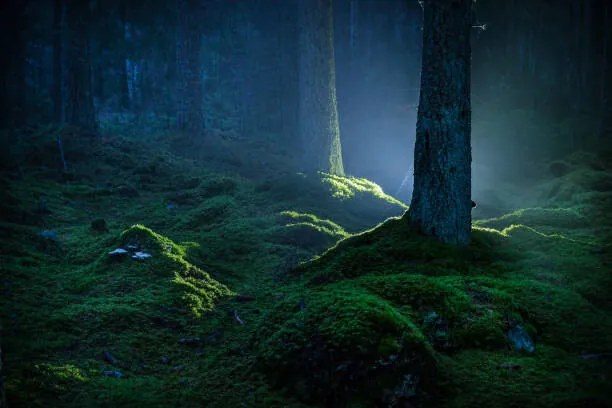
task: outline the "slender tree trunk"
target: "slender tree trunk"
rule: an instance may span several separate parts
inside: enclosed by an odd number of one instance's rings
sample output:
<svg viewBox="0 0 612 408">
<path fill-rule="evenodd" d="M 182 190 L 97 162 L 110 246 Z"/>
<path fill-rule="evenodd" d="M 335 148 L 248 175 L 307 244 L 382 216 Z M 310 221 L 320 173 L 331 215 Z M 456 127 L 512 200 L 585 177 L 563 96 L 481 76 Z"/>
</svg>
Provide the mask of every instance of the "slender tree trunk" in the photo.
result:
<svg viewBox="0 0 612 408">
<path fill-rule="evenodd" d="M 303 167 L 309 171 L 324 171 L 338 175 L 344 175 L 336 97 L 332 0 L 299 0 L 299 16 L 298 20 L 299 34 L 299 94 L 298 125 L 300 138 L 303 148 Z"/>
<path fill-rule="evenodd" d="M 201 56 L 201 41 L 200 18 L 202 14 L 200 0 L 178 0 L 179 19 L 177 30 L 177 39 L 176 43 L 177 57 L 178 92 L 179 98 L 177 102 L 177 126 L 179 130 L 188 133 L 191 138 L 202 134 L 204 128 L 203 105 L 203 90 Z"/>
<path fill-rule="evenodd" d="M 93 96 L 91 57 L 91 40 L 90 35 L 91 13 L 88 1 L 76 0 L 70 0 L 67 5 L 67 21 L 69 30 L 68 65 L 68 82 L 67 87 L 68 93 L 66 115 L 66 122 L 72 125 L 90 129 L 95 129 L 97 125 Z"/>
<path fill-rule="evenodd" d="M 5 60 L 0 63 L 0 127 L 19 127 L 24 125 L 27 119 L 26 112 L 26 88 L 25 75 L 26 41 L 23 28 L 26 22 L 26 0 L 0 2 L 0 42 Z"/>
<path fill-rule="evenodd" d="M 121 59 L 120 60 L 121 65 L 120 68 L 120 100 L 121 108 L 127 111 L 131 109 L 132 104 L 129 86 L 129 74 L 130 66 L 129 53 L 131 38 L 131 28 L 128 21 L 127 10 L 128 5 L 125 1 L 121 5 L 121 19 L 123 43 Z"/>
<path fill-rule="evenodd" d="M 434 237 L 443 242 L 464 245 L 470 243 L 471 229 L 471 115 L 470 92 L 471 51 L 470 36 L 471 32 L 472 0 L 424 0 L 423 53 L 420 96 L 414 157 L 414 184 L 412 200 L 408 215 L 411 224 L 423 233 Z"/>
<path fill-rule="evenodd" d="M 60 124 L 64 122 L 64 83 L 63 60 L 63 40 L 64 0 L 54 0 L 53 42 L 53 78 L 52 97 L 54 110 L 53 113 L 53 119 L 55 123 Z"/>
<path fill-rule="evenodd" d="M 608 138 L 612 139 L 612 30 L 610 27 L 609 21 L 611 12 L 611 7 L 608 3 L 604 1 L 604 30 L 603 53 L 603 64 L 602 89 L 603 101 L 602 99 L 600 134 L 600 139 Z"/>
</svg>

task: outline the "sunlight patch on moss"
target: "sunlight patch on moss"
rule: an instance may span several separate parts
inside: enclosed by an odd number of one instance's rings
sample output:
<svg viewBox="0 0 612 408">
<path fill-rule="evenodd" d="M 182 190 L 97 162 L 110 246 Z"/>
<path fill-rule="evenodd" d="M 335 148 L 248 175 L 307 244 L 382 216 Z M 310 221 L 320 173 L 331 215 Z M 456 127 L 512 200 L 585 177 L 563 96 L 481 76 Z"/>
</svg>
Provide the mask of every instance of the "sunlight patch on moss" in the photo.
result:
<svg viewBox="0 0 612 408">
<path fill-rule="evenodd" d="M 348 177 L 341 176 L 325 173 L 320 173 L 323 182 L 330 186 L 329 187 L 333 197 L 343 200 L 354 198 L 358 194 L 362 194 L 366 193 L 383 200 L 401 207 L 407 209 L 407 205 L 387 194 L 383 190 L 379 185 L 367 179 L 348 176 Z"/>
</svg>

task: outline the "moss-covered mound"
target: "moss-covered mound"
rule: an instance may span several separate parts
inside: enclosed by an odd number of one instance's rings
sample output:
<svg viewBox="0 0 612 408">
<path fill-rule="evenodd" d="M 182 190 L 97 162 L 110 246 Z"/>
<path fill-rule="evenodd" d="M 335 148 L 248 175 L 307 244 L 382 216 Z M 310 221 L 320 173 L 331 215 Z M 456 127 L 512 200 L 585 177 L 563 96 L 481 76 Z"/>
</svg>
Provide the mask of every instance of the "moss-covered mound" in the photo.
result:
<svg viewBox="0 0 612 408">
<path fill-rule="evenodd" d="M 604 299 L 612 284 L 606 262 L 592 253 L 601 242 L 595 236 L 585 240 L 586 219 L 574 209 L 537 209 L 519 211 L 480 223 L 490 228 L 474 227 L 473 242 L 467 249 L 448 247 L 415 233 L 403 219 L 392 219 L 372 230 L 346 238 L 319 257 L 296 268 L 286 284 L 300 294 L 278 303 L 260 329 L 263 336 L 259 341 L 261 365 L 275 384 L 288 387 L 309 402 L 370 406 L 400 401 L 414 405 L 473 406 L 484 401 L 493 406 L 578 406 L 586 401 L 605 407 L 607 393 L 604 384 L 611 370 L 606 358 L 612 339 L 612 316 Z M 546 390 L 546 399 L 531 392 L 527 383 Z M 582 272 L 585 267 L 590 271 L 587 277 Z"/>
<path fill-rule="evenodd" d="M 362 288 L 349 285 L 330 285 L 320 290 L 307 291 L 300 295 L 287 296 L 267 314 L 258 334 L 260 367 L 269 374 L 274 384 L 289 388 L 294 395 L 307 402 L 335 406 L 366 404 L 408 402 L 422 396 L 425 389 L 431 389 L 435 368 L 434 356 L 423 334 L 408 315 L 400 313 L 392 304 Z"/>
</svg>

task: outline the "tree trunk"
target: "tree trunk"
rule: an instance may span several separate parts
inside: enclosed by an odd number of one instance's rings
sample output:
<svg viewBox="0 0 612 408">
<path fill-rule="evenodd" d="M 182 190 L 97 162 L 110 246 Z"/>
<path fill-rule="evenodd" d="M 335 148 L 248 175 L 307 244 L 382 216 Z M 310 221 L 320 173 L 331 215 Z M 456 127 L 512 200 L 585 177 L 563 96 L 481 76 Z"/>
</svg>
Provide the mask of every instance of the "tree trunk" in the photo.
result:
<svg viewBox="0 0 612 408">
<path fill-rule="evenodd" d="M 610 6 L 607 2 L 604 2 L 604 27 L 603 50 L 603 61 L 602 92 L 603 96 L 601 112 L 600 139 L 612 138 L 612 30 L 608 22 L 609 20 L 611 11 Z"/>
<path fill-rule="evenodd" d="M 414 183 L 413 194 L 408 216 L 411 224 L 424 234 L 432 236 L 445 243 L 467 245 L 471 240 L 471 145 L 470 140 L 471 124 L 470 83 L 471 46 L 470 41 L 472 0 L 425 0 L 423 4 L 424 12 L 423 52 L 420 95 L 414 156 Z"/>
<path fill-rule="evenodd" d="M 187 133 L 192 137 L 199 135 L 203 132 L 204 125 L 203 110 L 203 90 L 201 56 L 201 36 L 200 25 L 201 7 L 198 0 L 178 0 L 179 21 L 178 21 L 176 46 L 177 56 L 178 93 L 179 97 L 177 104 L 177 125 L 178 129 Z"/>
<path fill-rule="evenodd" d="M 53 110 L 53 119 L 58 125 L 64 122 L 64 98 L 63 94 L 64 90 L 63 55 L 63 41 L 64 5 L 64 0 L 54 0 L 53 41 L 53 85 L 52 90 Z"/>
<path fill-rule="evenodd" d="M 68 51 L 68 93 L 66 115 L 66 122 L 71 125 L 92 129 L 97 127 L 93 96 L 92 82 L 90 26 L 91 22 L 89 1 L 70 0 L 67 5 L 67 20 L 70 37 Z"/>
<path fill-rule="evenodd" d="M 299 40 L 299 92 L 298 129 L 303 149 L 303 168 L 308 171 L 323 171 L 338 175 L 344 175 L 341 147 L 336 96 L 333 32 L 333 23 L 332 0 L 299 0 L 299 14 L 298 18 Z"/>
<path fill-rule="evenodd" d="M 17 1 L 8 1 L 0 3 L 0 41 L 5 58 L 0 65 L 0 127 L 20 127 L 26 123 L 26 91 L 25 72 L 26 50 L 27 45 L 23 28 L 26 23 L 26 10 L 27 0 L 19 0 Z"/>
</svg>

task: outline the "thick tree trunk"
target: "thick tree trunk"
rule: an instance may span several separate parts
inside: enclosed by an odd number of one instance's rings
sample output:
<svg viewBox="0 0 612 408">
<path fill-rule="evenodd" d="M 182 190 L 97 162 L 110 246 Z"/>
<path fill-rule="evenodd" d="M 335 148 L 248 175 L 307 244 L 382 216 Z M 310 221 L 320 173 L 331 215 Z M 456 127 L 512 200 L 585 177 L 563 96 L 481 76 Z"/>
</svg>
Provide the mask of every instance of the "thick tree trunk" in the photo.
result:
<svg viewBox="0 0 612 408">
<path fill-rule="evenodd" d="M 91 50 L 90 27 L 91 23 L 89 1 L 70 0 L 67 5 L 67 21 L 69 30 L 68 65 L 67 87 L 68 93 L 65 121 L 69 124 L 85 128 L 93 129 L 97 127 L 92 85 Z"/>
<path fill-rule="evenodd" d="M 200 24 L 201 8 L 199 0 L 178 0 L 179 19 L 178 23 L 176 47 L 177 55 L 178 92 L 179 98 L 177 102 L 177 125 L 178 129 L 187 133 L 192 137 L 199 135 L 203 132 L 204 125 L 203 108 L 203 90 L 201 56 L 201 37 Z"/>
<path fill-rule="evenodd" d="M 308 171 L 324 171 L 338 175 L 344 174 L 340 137 L 336 96 L 334 51 L 333 34 L 333 23 L 332 0 L 298 0 L 299 4 L 299 50 L 300 54 L 299 69 L 299 92 L 298 129 L 303 149 L 303 168 Z"/>
<path fill-rule="evenodd" d="M 472 0 L 425 0 L 423 4 L 424 10 L 423 50 L 420 97 L 414 158 L 414 186 L 412 200 L 408 215 L 410 222 L 422 232 L 447 243 L 465 245 L 470 242 L 471 230 L 471 147 L 470 139 L 471 127 L 470 82 L 471 47 L 470 41 Z"/>
</svg>

